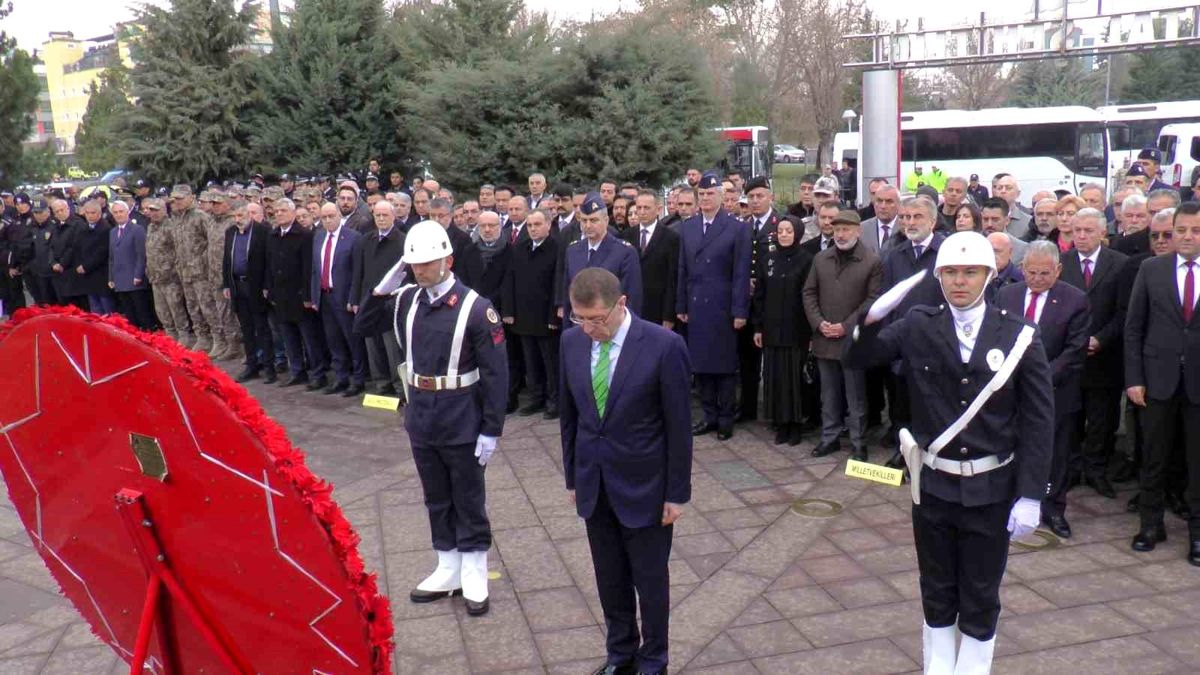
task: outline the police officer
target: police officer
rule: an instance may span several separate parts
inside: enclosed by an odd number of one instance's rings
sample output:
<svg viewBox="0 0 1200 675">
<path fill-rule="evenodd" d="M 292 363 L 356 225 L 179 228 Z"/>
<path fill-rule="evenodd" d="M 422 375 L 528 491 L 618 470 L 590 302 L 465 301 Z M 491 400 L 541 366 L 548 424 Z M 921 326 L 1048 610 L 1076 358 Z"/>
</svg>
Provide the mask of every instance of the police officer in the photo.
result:
<svg viewBox="0 0 1200 675">
<path fill-rule="evenodd" d="M 488 612 L 487 552 L 491 544 L 491 531 L 485 508 L 484 468 L 495 450 L 503 429 L 508 384 L 505 335 L 499 316 L 492 304 L 459 281 L 451 271 L 454 263 L 451 244 L 445 229 L 437 221 L 423 221 L 408 231 L 400 264 L 408 265 L 417 284 L 399 288 L 394 317 L 394 330 L 408 358 L 403 367 L 408 402 L 404 419 L 428 509 L 433 546 L 438 556 L 438 567 L 409 594 L 413 603 L 427 603 L 462 592 L 469 615 L 478 616 Z M 393 269 L 375 291 L 386 292 L 385 283 L 403 276 Z"/>
<path fill-rule="evenodd" d="M 752 243 L 750 227 L 722 208 L 722 184 L 714 173 L 706 173 L 700 180 L 698 189 L 700 212 L 682 223 L 678 291 L 676 299 L 676 315 L 687 327 L 688 346 L 704 412 L 704 419 L 692 428 L 698 436 L 716 430 L 719 441 L 732 437 L 735 384 L 738 365 L 737 333 L 744 329 L 750 312 Z"/>
<path fill-rule="evenodd" d="M 59 305 L 59 299 L 51 280 L 54 274 L 51 268 L 51 252 L 50 241 L 55 229 L 48 202 L 40 198 L 33 201 L 31 212 L 33 219 L 30 229 L 33 248 L 33 256 L 24 272 L 25 280 L 35 304 Z"/>
<path fill-rule="evenodd" d="M 642 293 L 641 264 L 637 250 L 628 242 L 610 233 L 607 208 L 600 193 L 591 192 L 585 197 L 579 208 L 578 220 L 584 237 L 567 244 L 564 260 L 564 271 L 561 284 L 556 294 L 559 318 L 569 318 L 571 309 L 567 289 L 577 273 L 586 267 L 601 267 L 613 273 L 620 280 L 623 294 L 627 297 L 628 306 L 635 315 L 641 311 Z"/>
<path fill-rule="evenodd" d="M 976 232 L 959 232 L 945 239 L 937 254 L 934 270 L 947 304 L 917 306 L 881 330 L 877 321 L 898 306 L 920 277 L 914 277 L 878 299 L 846 345 L 845 360 L 860 368 L 902 361 L 913 406 L 912 429 L 899 432 L 912 477 L 913 520 L 924 615 L 924 664 L 926 673 L 989 673 L 1000 607 L 999 589 L 1007 559 L 1009 540 L 1031 533 L 1040 521 L 1040 501 L 1047 495 L 1054 426 L 1054 401 L 1050 370 L 1036 325 L 984 301 L 984 292 L 996 269 L 994 253 L 986 238 Z M 955 654 L 956 627 L 962 635 L 962 645 Z"/>
</svg>

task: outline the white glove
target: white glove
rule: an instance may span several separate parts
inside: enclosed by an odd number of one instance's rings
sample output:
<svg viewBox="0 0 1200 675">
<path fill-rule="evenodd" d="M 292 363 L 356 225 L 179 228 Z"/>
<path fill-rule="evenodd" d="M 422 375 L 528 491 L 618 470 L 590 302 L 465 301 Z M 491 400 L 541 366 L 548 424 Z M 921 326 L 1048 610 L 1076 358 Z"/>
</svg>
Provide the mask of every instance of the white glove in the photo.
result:
<svg viewBox="0 0 1200 675">
<path fill-rule="evenodd" d="M 486 466 L 497 447 L 497 438 L 491 436 L 479 435 L 477 441 L 475 451 L 475 457 L 478 459 L 480 466 Z"/>
<path fill-rule="evenodd" d="M 863 325 L 870 325 L 884 318 L 903 302 L 905 298 L 924 278 L 928 272 L 923 269 L 917 273 L 898 283 L 876 300 L 869 309 Z"/>
<path fill-rule="evenodd" d="M 1012 539 L 1019 539 L 1033 532 L 1037 527 L 1040 521 L 1041 507 L 1040 501 L 1021 496 L 1013 506 L 1010 515 L 1007 526 Z"/>
</svg>

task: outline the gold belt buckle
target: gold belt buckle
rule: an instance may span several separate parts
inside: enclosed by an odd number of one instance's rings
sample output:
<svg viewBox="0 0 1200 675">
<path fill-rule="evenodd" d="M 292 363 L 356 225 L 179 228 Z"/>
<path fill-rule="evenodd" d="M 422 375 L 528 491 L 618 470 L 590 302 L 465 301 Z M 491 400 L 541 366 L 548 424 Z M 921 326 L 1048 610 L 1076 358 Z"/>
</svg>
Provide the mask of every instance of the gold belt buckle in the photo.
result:
<svg viewBox="0 0 1200 675">
<path fill-rule="evenodd" d="M 417 388 L 424 390 L 432 391 L 436 391 L 436 378 L 429 376 L 425 376 L 417 375 L 415 379 Z"/>
</svg>

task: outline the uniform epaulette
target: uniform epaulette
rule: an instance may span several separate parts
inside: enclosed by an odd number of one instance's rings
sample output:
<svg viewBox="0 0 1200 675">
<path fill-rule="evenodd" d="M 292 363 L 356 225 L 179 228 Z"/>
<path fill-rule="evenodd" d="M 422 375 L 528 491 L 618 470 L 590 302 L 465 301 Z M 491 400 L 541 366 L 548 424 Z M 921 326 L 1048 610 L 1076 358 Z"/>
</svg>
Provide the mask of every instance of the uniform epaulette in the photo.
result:
<svg viewBox="0 0 1200 675">
<path fill-rule="evenodd" d="M 582 239 L 578 239 L 576 240 L 571 242 L 567 245 L 570 246 L 575 245 L 583 241 Z"/>
</svg>

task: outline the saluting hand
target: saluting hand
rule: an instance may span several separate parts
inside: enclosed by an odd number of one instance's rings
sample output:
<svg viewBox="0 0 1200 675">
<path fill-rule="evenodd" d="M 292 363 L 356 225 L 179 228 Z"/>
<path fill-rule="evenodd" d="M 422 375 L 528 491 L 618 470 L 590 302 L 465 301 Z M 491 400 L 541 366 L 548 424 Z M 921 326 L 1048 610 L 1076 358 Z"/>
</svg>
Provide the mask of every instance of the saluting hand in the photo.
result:
<svg viewBox="0 0 1200 675">
<path fill-rule="evenodd" d="M 662 525 L 667 526 L 672 524 L 682 516 L 682 509 L 681 505 L 668 502 L 665 502 L 663 509 Z"/>
</svg>

